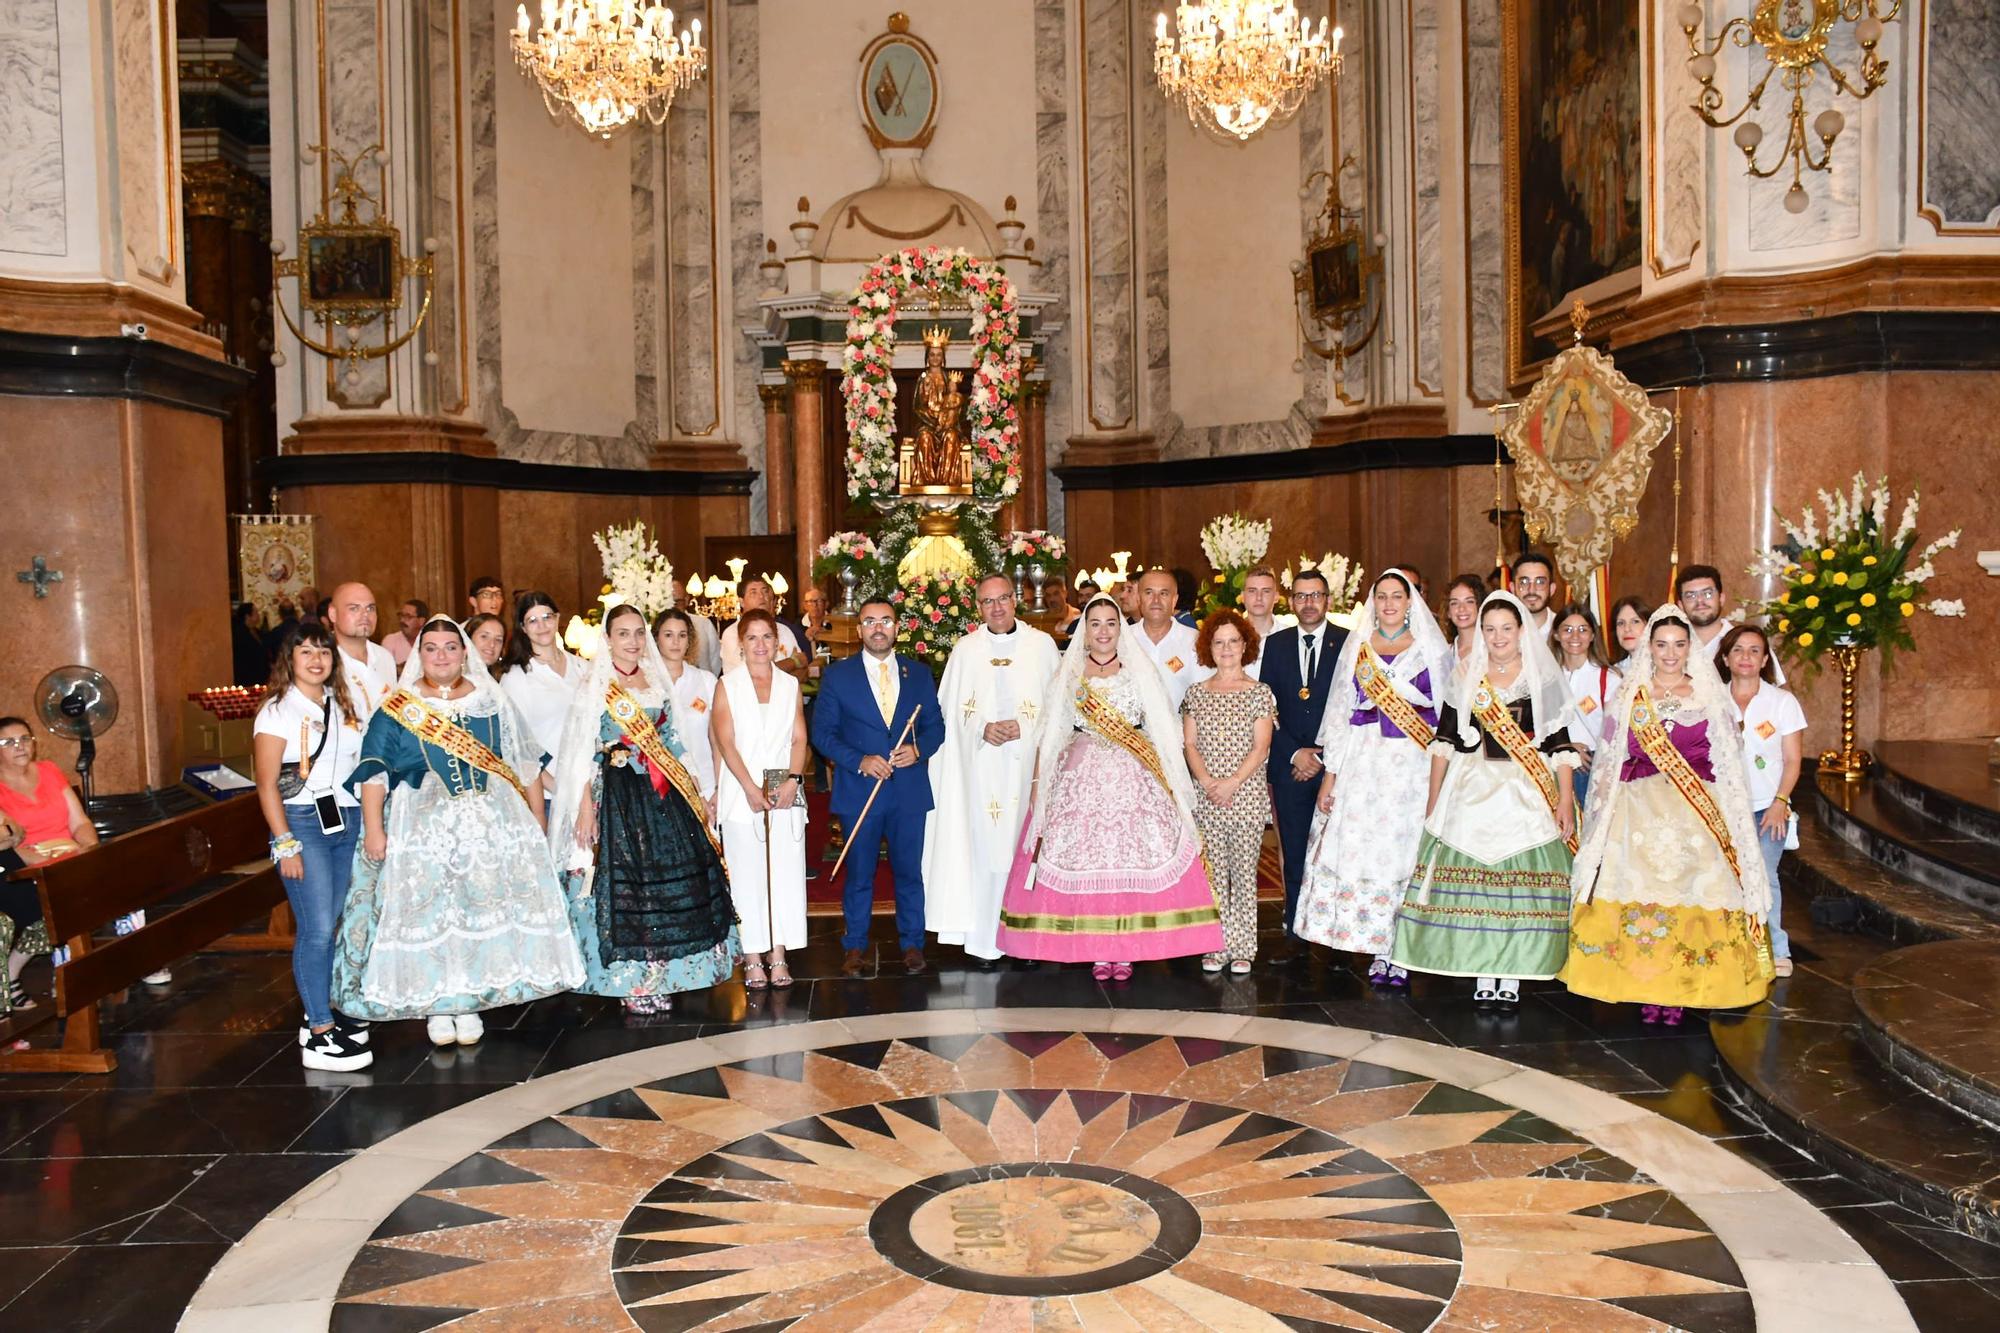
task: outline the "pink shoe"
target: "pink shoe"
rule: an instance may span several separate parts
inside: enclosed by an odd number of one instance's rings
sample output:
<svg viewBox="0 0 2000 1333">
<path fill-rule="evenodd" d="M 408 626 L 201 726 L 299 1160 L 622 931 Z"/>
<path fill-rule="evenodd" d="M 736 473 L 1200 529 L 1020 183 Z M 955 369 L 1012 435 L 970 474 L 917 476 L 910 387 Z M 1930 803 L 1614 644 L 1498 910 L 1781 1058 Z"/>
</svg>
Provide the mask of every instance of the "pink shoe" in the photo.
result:
<svg viewBox="0 0 2000 1333">
<path fill-rule="evenodd" d="M 1683 1020 L 1683 1008 L 1678 1006 L 1662 1008 L 1660 1012 L 1660 1021 L 1664 1026 L 1675 1027 L 1680 1026 Z"/>
<path fill-rule="evenodd" d="M 1120 962 L 1112 965 L 1111 972 L 1112 980 L 1122 983 L 1130 981 L 1134 972 L 1129 963 Z"/>
<path fill-rule="evenodd" d="M 1661 1014 L 1660 1006 L 1649 1004 L 1641 1006 L 1640 1016 L 1643 1023 L 1652 1024 L 1659 1021 Z"/>
<path fill-rule="evenodd" d="M 1112 979 L 1113 971 L 1112 963 L 1101 962 L 1094 965 L 1092 969 L 1092 978 L 1099 982 L 1105 982 Z"/>
</svg>

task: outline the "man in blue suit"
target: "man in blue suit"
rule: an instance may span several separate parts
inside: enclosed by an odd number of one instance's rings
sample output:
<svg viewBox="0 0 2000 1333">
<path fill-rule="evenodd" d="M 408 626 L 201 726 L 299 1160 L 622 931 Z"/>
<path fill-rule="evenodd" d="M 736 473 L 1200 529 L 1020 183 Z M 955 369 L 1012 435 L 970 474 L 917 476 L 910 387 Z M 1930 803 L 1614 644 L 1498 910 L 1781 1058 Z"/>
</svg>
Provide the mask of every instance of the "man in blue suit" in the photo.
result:
<svg viewBox="0 0 2000 1333">
<path fill-rule="evenodd" d="M 886 841 L 894 882 L 897 930 L 907 973 L 924 972 L 925 901 L 922 871 L 926 817 L 933 803 L 926 760 L 942 745 L 945 730 L 932 677 L 925 664 L 895 655 L 896 616 L 889 601 L 872 598 L 859 609 L 861 653 L 829 665 L 823 672 L 811 727 L 811 739 L 836 772 L 830 809 L 840 818 L 849 842 L 844 893 L 843 974 L 857 977 L 864 969 L 880 849 Z M 879 780 L 881 789 L 864 821 L 859 816 Z M 897 745 L 914 711 L 917 720 L 909 738 Z"/>
<path fill-rule="evenodd" d="M 1336 663 L 1347 633 L 1327 619 L 1329 584 L 1318 570 L 1304 569 L 1294 578 L 1290 597 L 1298 625 L 1276 630 L 1260 648 L 1261 679 L 1275 694 L 1277 713 L 1267 772 L 1284 867 L 1285 885 L 1284 931 L 1288 940 L 1294 936 L 1294 922 L 1304 873 L 1308 838 L 1323 770 L 1318 740 Z"/>
</svg>

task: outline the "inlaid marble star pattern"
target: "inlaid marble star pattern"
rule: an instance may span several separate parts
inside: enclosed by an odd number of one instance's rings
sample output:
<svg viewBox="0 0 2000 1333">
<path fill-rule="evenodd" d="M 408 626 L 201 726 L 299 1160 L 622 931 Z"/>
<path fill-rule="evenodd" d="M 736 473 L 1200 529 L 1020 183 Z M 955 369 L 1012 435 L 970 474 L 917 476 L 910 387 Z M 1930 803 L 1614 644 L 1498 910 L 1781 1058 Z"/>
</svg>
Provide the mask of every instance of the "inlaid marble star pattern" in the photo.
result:
<svg viewBox="0 0 2000 1333">
<path fill-rule="evenodd" d="M 1751 1329 L 1753 1312 L 1735 1261 L 1688 1207 L 1638 1172 L 1549 1122 L 1476 1093 L 1366 1063 L 1271 1047 L 1148 1035 L 1013 1033 L 871 1042 L 729 1064 L 633 1088 L 536 1123 L 450 1168 L 391 1214 L 347 1271 L 334 1328 L 749 1330 L 962 1329 L 1218 1330 Z"/>
</svg>

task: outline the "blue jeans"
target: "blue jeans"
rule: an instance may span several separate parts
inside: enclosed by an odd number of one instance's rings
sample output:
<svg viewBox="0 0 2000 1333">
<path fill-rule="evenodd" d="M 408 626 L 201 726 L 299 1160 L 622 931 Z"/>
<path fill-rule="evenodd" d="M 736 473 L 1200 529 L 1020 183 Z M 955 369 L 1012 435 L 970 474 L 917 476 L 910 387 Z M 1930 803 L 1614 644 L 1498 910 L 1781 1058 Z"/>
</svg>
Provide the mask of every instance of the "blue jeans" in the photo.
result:
<svg viewBox="0 0 2000 1333">
<path fill-rule="evenodd" d="M 1778 866 L 1784 851 L 1785 834 L 1782 830 L 1775 840 L 1765 835 L 1761 828 L 1766 811 L 1760 810 L 1755 813 L 1754 819 L 1759 831 L 1758 841 L 1769 883 L 1771 902 L 1768 924 L 1773 959 L 1790 958 L 1789 938 L 1781 923 L 1781 893 Z"/>
<path fill-rule="evenodd" d="M 282 878 L 296 927 L 292 967 L 309 1026 L 322 1027 L 333 1021 L 330 993 L 334 938 L 349 887 L 362 821 L 359 808 L 342 807 L 346 830 L 331 835 L 322 832 L 314 806 L 285 806 L 288 825 L 302 847 L 298 858 L 305 872 L 300 879 Z"/>
</svg>

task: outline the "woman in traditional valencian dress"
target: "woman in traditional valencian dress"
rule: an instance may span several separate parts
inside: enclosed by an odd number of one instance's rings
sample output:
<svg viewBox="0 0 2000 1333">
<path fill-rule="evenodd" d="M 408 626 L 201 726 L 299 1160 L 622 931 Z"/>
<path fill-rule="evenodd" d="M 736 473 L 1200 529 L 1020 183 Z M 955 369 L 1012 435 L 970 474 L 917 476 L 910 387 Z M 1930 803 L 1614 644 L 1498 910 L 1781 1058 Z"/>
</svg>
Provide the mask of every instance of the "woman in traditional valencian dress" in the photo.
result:
<svg viewBox="0 0 2000 1333">
<path fill-rule="evenodd" d="M 1091 961 L 1096 980 L 1129 981 L 1133 962 L 1224 951 L 1223 934 L 1193 815 L 1194 791 L 1183 753 L 1183 729 L 1168 696 L 1166 683 L 1113 599 L 1099 594 L 1085 605 L 1082 624 L 1044 698 L 1045 725 L 1032 793 L 1032 805 L 1005 889 L 997 941 L 1001 951 L 1018 958 L 1065 962 Z"/>
<path fill-rule="evenodd" d="M 1475 978 L 1474 1000 L 1482 1006 L 1515 1007 L 1522 979 L 1552 979 L 1564 964 L 1569 929 L 1574 809 L 1569 774 L 1578 761 L 1569 729 L 1574 715 L 1563 674 L 1539 636 L 1525 630 L 1527 610 L 1512 594 L 1501 590 L 1484 598 L 1479 611 L 1479 642 L 1449 684 L 1432 753 L 1429 806 L 1414 874 L 1396 919 L 1393 963 L 1408 970 Z"/>
<path fill-rule="evenodd" d="M 571 702 L 555 769 L 556 795 L 548 841 L 563 881 L 586 975 L 579 991 L 621 998 L 627 1011 L 644 1014 L 668 1012 L 675 993 L 709 987 L 732 976 L 741 950 L 719 843 L 708 829 L 708 807 L 680 737 L 685 729 L 668 674 L 640 608 L 624 603 L 606 612 L 602 645 Z"/>
<path fill-rule="evenodd" d="M 1595 751 L 1585 827 L 1571 882 L 1576 900 L 1567 962 L 1560 977 L 1572 991 L 1604 1001 L 1640 1001 L 1643 1021 L 1678 1025 L 1684 1007 L 1727 1008 L 1752 1004 L 1766 996 L 1773 972 L 1766 926 L 1770 902 L 1727 686 L 1706 662 L 1689 671 L 1692 628 L 1680 608 L 1669 604 L 1653 614 L 1612 706 L 1605 743 Z"/>
<path fill-rule="evenodd" d="M 1372 957 L 1368 979 L 1378 985 L 1404 986 L 1407 972 L 1390 961 L 1396 912 L 1415 866 L 1423 826 L 1438 705 L 1456 658 L 1408 575 L 1391 568 L 1378 578 L 1339 657 L 1319 737 L 1325 767 L 1294 930 L 1302 938 Z"/>
<path fill-rule="evenodd" d="M 425 623 L 399 681 L 372 718 L 347 787 L 362 801 L 363 837 L 336 941 L 332 989 L 333 1007 L 349 1017 L 372 1021 L 425 1017 L 434 1044 L 475 1043 L 484 1031 L 480 1011 L 560 993 L 581 983 L 584 970 L 542 830 L 545 755 L 453 620 L 438 614 Z"/>
</svg>

